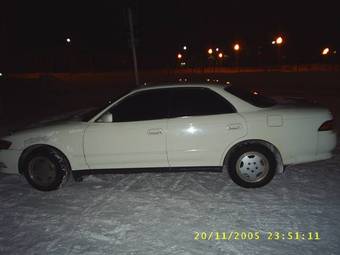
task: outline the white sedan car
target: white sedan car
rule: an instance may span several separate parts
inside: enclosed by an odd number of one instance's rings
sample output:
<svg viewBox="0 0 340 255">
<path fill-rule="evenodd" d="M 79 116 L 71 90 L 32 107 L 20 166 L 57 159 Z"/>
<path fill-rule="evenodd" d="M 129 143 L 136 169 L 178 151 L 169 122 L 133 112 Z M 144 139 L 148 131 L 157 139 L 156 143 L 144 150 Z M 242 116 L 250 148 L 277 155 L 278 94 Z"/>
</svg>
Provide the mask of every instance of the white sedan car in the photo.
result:
<svg viewBox="0 0 340 255">
<path fill-rule="evenodd" d="M 189 85 L 167 85 L 137 89 L 120 98 L 103 109 L 88 113 L 80 120 L 61 121 L 15 133 L 0 139 L 0 172 L 23 174 L 31 185 L 37 189 L 45 191 L 57 189 L 67 182 L 70 176 L 78 177 L 87 174 L 141 170 L 214 170 L 226 170 L 233 181 L 246 188 L 260 187 L 270 182 L 276 172 L 282 172 L 286 165 L 329 159 L 336 144 L 336 135 L 333 125 L 333 117 L 328 110 L 314 105 L 292 104 L 279 104 L 255 92 L 245 92 L 233 86 L 198 84 Z"/>
</svg>

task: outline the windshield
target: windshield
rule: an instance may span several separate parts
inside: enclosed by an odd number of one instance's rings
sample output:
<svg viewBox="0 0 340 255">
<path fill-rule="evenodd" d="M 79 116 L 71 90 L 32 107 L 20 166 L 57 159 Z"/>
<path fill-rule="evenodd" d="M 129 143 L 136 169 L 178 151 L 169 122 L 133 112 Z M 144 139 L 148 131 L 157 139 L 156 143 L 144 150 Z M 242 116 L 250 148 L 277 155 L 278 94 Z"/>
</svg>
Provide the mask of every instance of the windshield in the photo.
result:
<svg viewBox="0 0 340 255">
<path fill-rule="evenodd" d="M 226 91 L 239 98 L 257 107 L 263 108 L 270 107 L 276 105 L 276 101 L 273 99 L 260 94 L 257 92 L 253 92 L 234 87 L 235 86 L 230 86 L 225 88 L 225 92 Z"/>
</svg>

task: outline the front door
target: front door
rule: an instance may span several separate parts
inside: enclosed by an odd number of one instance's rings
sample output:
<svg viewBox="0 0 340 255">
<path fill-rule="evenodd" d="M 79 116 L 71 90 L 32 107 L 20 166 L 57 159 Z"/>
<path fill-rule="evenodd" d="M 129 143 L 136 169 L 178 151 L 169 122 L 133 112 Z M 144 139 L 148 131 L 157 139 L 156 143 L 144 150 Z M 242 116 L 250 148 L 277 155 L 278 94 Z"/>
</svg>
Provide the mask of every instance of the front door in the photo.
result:
<svg viewBox="0 0 340 255">
<path fill-rule="evenodd" d="M 167 105 L 168 99 L 166 90 L 145 90 L 133 94 L 113 105 L 108 111 L 113 115 L 113 121 L 109 123 L 95 122 L 89 125 L 85 132 L 84 139 L 84 153 L 88 164 L 91 169 L 126 168 L 155 167 L 168 167 L 166 151 L 166 134 L 167 116 L 168 112 Z"/>
</svg>

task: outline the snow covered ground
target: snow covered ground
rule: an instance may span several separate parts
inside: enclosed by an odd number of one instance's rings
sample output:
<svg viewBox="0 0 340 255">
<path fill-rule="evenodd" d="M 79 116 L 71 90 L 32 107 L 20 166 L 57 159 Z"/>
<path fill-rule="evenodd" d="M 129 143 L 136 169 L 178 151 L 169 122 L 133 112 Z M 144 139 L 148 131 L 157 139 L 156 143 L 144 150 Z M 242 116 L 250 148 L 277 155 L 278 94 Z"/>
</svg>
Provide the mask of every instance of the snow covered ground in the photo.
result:
<svg viewBox="0 0 340 255">
<path fill-rule="evenodd" d="M 340 254 L 340 147 L 339 143 L 334 157 L 329 160 L 289 167 L 284 174 L 277 175 L 269 185 L 258 189 L 244 189 L 236 185 L 226 176 L 221 173 L 147 173 L 123 175 L 105 175 L 89 176 L 81 183 L 72 183 L 60 190 L 46 193 L 37 191 L 31 188 L 22 176 L 15 176 L 0 174 L 0 254 L 116 254 L 137 255 L 149 254 L 153 255 L 174 254 L 178 255 L 261 254 Z M 289 79 L 285 76 L 277 78 L 275 73 L 266 83 L 268 74 L 257 80 L 259 84 L 276 84 L 274 94 L 305 96 L 312 95 L 312 99 L 317 98 L 335 113 L 339 134 L 340 120 L 340 108 L 338 87 L 339 74 L 334 75 L 330 82 L 326 79 L 331 74 L 325 73 L 313 83 L 315 77 L 308 73 L 308 83 L 299 76 Z M 194 232 L 214 234 L 212 239 L 216 238 L 216 232 L 229 234 L 231 232 L 258 232 L 259 240 L 196 240 Z M 23 118 L 21 105 L 18 111 L 11 113 L 15 118 L 8 120 L 14 128 L 21 124 L 13 121 Z M 302 233 L 319 232 L 320 240 L 302 240 Z M 269 232 L 285 233 L 284 240 L 268 240 Z M 288 240 L 288 232 L 300 232 L 300 240 Z M 292 93 L 281 93 L 289 90 L 284 84 L 293 84 Z M 315 84 L 324 80 L 322 92 Z M 0 137 L 5 129 L 0 123 Z M 43 101 L 36 104 L 41 108 Z M 253 81 L 253 76 L 249 76 L 248 80 Z M 234 76 L 235 82 L 240 78 Z"/>
<path fill-rule="evenodd" d="M 334 158 L 329 160 L 289 167 L 284 174 L 276 176 L 270 184 L 260 189 L 244 189 L 236 185 L 221 173 L 151 173 L 89 176 L 81 183 L 72 183 L 58 191 L 45 193 L 34 190 L 28 185 L 23 177 L 0 174 L 0 254 L 163 254 L 305 254 L 340 254 L 340 248 L 340 148 L 338 147 Z M 260 240 L 194 240 L 195 232 L 218 232 L 259 232 Z M 321 240 L 288 240 L 287 232 L 318 232 Z M 269 233 L 275 231 L 286 233 L 285 240 L 268 240 Z"/>
</svg>

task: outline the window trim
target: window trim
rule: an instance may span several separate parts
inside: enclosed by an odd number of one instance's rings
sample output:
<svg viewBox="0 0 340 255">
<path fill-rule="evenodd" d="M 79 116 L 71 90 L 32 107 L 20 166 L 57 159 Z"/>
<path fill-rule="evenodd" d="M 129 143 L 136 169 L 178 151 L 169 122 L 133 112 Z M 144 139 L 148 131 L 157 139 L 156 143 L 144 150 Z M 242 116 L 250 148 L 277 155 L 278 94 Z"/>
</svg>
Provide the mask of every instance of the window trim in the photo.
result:
<svg viewBox="0 0 340 255">
<path fill-rule="evenodd" d="M 167 105 L 167 110 L 166 117 L 164 118 L 144 120 L 128 121 L 116 121 L 114 119 L 112 123 L 139 122 L 142 121 L 151 121 L 156 120 L 169 119 L 187 117 L 193 117 L 208 116 L 226 114 L 230 114 L 237 113 L 237 110 L 235 106 L 224 97 L 220 94 L 210 88 L 197 86 L 194 86 L 190 87 L 172 87 L 174 88 L 169 87 L 152 89 L 140 90 L 134 91 L 119 98 L 105 109 L 98 115 L 97 116 L 93 122 L 98 123 L 102 123 L 97 121 L 105 114 L 105 113 L 109 111 L 113 108 L 116 107 L 126 100 L 139 94 L 154 91 L 158 91 L 165 90 L 168 92 Z M 185 89 L 189 90 L 196 89 L 207 90 L 216 96 L 221 98 L 223 100 L 229 105 L 232 110 L 232 112 L 228 113 L 212 114 L 206 115 L 192 115 L 176 116 L 172 115 L 172 100 L 173 92 L 176 90 L 185 90 Z"/>
</svg>

